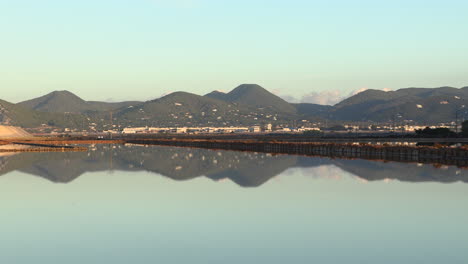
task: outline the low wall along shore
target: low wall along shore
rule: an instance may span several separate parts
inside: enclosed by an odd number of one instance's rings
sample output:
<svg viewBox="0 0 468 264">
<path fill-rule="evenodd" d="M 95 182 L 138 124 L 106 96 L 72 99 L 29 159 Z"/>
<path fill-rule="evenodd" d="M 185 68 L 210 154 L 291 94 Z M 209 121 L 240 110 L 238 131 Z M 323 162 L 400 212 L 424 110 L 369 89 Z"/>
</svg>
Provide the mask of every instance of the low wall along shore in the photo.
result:
<svg viewBox="0 0 468 264">
<path fill-rule="evenodd" d="M 468 149 L 463 147 L 456 148 L 442 147 L 391 146 L 356 144 L 313 143 L 279 142 L 237 141 L 197 140 L 151 140 L 128 140 L 127 143 L 151 145 L 164 145 L 186 147 L 190 147 L 231 150 L 262 152 L 284 154 L 293 154 L 315 156 L 324 156 L 342 158 L 356 158 L 393 161 L 442 164 L 447 165 L 456 165 L 462 167 L 468 167 Z"/>
<path fill-rule="evenodd" d="M 427 163 L 446 165 L 455 165 L 461 167 L 468 167 L 468 147 L 445 147 L 441 145 L 435 146 L 403 146 L 379 145 L 360 143 L 301 142 L 245 140 L 194 139 L 182 138 L 152 138 L 105 140 L 98 140 L 90 138 L 79 139 L 79 138 L 62 139 L 56 138 L 31 138 L 33 139 L 15 140 L 4 140 L 4 144 L 28 145 L 32 149 L 18 148 L 0 150 L 0 152 L 41 151 L 86 151 L 85 147 L 77 147 L 77 145 L 102 144 L 120 144 L 159 145 L 229 150 L 301 155 L 343 158 L 355 158 L 375 160 L 404 162 Z"/>
</svg>

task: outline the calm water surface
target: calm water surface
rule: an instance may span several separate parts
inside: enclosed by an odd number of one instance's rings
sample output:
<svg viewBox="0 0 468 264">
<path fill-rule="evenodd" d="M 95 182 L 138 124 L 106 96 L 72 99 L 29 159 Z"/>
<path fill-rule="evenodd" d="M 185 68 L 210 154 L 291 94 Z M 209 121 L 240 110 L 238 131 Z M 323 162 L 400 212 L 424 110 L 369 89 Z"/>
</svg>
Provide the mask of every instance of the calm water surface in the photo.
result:
<svg viewBox="0 0 468 264">
<path fill-rule="evenodd" d="M 87 153 L 27 153 L 0 157 L 0 199 L 1 203 L 0 248 L 0 263 L 271 263 L 468 263 L 468 171 L 453 167 L 435 167 L 431 165 L 321 158 L 166 147 L 102 146 L 93 148 Z"/>
</svg>

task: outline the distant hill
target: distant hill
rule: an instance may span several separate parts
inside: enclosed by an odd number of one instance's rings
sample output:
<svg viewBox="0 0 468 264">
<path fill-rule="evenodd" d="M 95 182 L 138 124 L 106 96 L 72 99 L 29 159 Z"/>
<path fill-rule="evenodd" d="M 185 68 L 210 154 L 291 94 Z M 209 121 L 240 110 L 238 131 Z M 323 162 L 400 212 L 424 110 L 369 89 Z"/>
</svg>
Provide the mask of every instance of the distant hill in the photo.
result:
<svg viewBox="0 0 468 264">
<path fill-rule="evenodd" d="M 216 91 L 204 96 L 214 98 L 228 102 L 241 104 L 246 105 L 257 108 L 264 108 L 276 112 L 293 114 L 296 113 L 296 108 L 292 105 L 281 98 L 271 93 L 262 87 L 258 85 L 254 84 L 244 84 L 239 86 L 230 92 L 226 94 Z"/>
<path fill-rule="evenodd" d="M 26 128 L 38 127 L 44 124 L 60 127 L 82 128 L 88 123 L 88 119 L 85 116 L 76 114 L 56 113 L 52 113 L 40 112 L 25 108 L 19 105 L 0 100 L 0 124 L 18 126 Z"/>
<path fill-rule="evenodd" d="M 213 92 L 206 94 L 205 97 L 207 97 L 219 100 L 226 101 L 227 101 L 227 94 L 220 91 L 213 91 Z"/>
<path fill-rule="evenodd" d="M 30 109 L 44 112 L 79 113 L 105 111 L 115 110 L 124 107 L 137 104 L 141 102 L 124 102 L 114 103 L 91 101 L 86 101 L 82 99 L 76 95 L 68 91 L 55 91 L 48 94 L 37 98 L 22 102 L 18 103 L 19 106 Z"/>
<path fill-rule="evenodd" d="M 251 106 L 233 102 L 219 100 L 206 96 L 201 96 L 184 92 L 176 92 L 158 99 L 146 102 L 137 107 L 128 107 L 116 113 L 116 117 L 123 123 L 131 123 L 135 125 L 181 126 L 188 125 L 192 126 L 205 125 L 229 126 L 248 125 L 256 124 L 262 122 L 273 122 L 275 118 L 279 119 L 283 118 L 282 113 L 278 114 L 270 109 L 259 109 Z"/>
<path fill-rule="evenodd" d="M 466 87 L 459 89 L 451 87 L 442 87 L 438 88 L 407 88 L 394 91 L 367 90 L 351 97 L 335 105 L 331 111 L 330 115 L 333 119 L 338 120 L 366 121 L 385 122 L 396 119 L 433 123 L 438 122 L 448 122 L 455 119 L 455 112 L 464 105 L 468 106 L 468 88 Z"/>
<path fill-rule="evenodd" d="M 333 106 L 327 105 L 323 105 L 307 103 L 301 103 L 297 104 L 291 104 L 296 107 L 297 111 L 297 113 L 306 117 L 312 117 L 329 118 L 330 116 L 330 112 L 333 108 Z"/>
<path fill-rule="evenodd" d="M 143 103 L 138 107 L 128 107 L 116 113 L 116 117 L 123 121 L 132 122 L 143 125 L 149 125 L 156 124 L 160 125 L 191 124 L 196 124 L 202 120 L 208 123 L 217 120 L 217 118 L 232 114 L 235 108 L 222 101 L 193 94 L 184 92 L 176 92 L 161 98 Z"/>
</svg>

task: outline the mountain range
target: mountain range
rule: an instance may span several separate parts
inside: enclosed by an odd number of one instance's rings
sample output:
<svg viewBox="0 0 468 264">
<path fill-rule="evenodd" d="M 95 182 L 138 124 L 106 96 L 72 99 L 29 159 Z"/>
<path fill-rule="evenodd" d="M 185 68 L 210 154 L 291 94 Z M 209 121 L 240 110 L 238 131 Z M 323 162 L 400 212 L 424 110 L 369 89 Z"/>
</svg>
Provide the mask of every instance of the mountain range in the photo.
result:
<svg viewBox="0 0 468 264">
<path fill-rule="evenodd" d="M 468 104 L 468 87 L 458 88 L 449 87 L 431 88 L 406 88 L 393 91 L 367 90 L 346 99 L 333 106 L 306 103 L 294 104 L 286 101 L 256 84 L 243 84 L 227 93 L 214 91 L 203 96 L 185 92 L 176 92 L 157 99 L 144 102 L 132 101 L 113 103 L 93 101 L 86 101 L 69 91 L 56 91 L 43 96 L 15 104 L 0 100 L 0 123 L 28 128 L 37 127 L 44 124 L 61 128 L 67 127 L 81 129 L 86 129 L 92 124 L 102 129 L 111 124 L 124 126 L 198 126 L 202 125 L 219 126 L 260 125 L 268 123 L 286 125 L 298 122 L 318 122 L 324 120 L 358 122 L 392 122 L 396 119 L 428 124 L 454 121 L 457 114 L 462 118 L 465 114 L 464 106 Z"/>
</svg>

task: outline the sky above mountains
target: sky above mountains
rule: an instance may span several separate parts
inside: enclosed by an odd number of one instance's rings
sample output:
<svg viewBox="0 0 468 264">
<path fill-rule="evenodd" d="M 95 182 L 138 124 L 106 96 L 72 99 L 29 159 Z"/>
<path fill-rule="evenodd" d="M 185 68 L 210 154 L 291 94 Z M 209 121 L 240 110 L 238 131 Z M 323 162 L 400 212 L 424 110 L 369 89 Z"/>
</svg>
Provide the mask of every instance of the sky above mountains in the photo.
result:
<svg viewBox="0 0 468 264">
<path fill-rule="evenodd" d="M 242 83 L 257 83 L 281 96 L 294 100 L 320 103 L 332 101 L 366 88 L 381 89 L 395 89 L 405 87 L 437 87 L 446 85 L 460 87 L 468 85 L 467 48 L 468 38 L 466 34 L 468 1 L 402 1 L 347 1 L 343 0 L 315 1 L 238 0 L 234 1 L 187 0 L 92 0 L 72 1 L 50 0 L 0 0 L 0 32 L 2 39 L 0 54 L 2 60 L 0 64 L 2 99 L 16 102 L 45 94 L 54 90 L 70 90 L 86 99 L 105 100 L 146 100 L 179 90 L 202 94 L 215 90 L 228 91 Z"/>
</svg>

